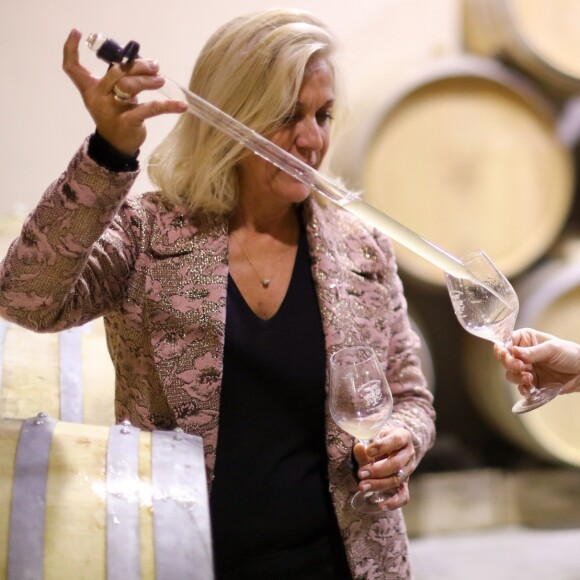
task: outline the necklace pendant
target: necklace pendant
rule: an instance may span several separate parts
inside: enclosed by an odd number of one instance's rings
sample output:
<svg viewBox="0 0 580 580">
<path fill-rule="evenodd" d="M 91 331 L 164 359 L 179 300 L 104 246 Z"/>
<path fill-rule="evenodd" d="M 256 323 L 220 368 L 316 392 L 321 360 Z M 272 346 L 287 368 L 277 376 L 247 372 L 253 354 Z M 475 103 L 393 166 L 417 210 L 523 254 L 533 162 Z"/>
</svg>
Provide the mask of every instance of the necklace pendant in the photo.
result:
<svg viewBox="0 0 580 580">
<path fill-rule="evenodd" d="M 271 280 L 272 279 L 266 278 L 262 278 L 261 281 L 262 286 L 265 290 L 266 289 L 270 286 Z"/>
</svg>

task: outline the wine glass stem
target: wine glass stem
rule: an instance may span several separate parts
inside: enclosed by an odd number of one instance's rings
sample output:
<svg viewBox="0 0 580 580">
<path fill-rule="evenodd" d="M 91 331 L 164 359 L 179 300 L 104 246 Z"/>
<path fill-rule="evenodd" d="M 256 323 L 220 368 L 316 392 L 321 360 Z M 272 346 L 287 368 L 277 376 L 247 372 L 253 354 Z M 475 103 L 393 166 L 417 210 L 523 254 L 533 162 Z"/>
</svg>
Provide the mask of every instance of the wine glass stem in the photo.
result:
<svg viewBox="0 0 580 580">
<path fill-rule="evenodd" d="M 512 341 L 511 337 L 511 333 L 510 332 L 510 337 L 506 339 L 502 339 L 501 342 L 506 349 L 510 352 L 511 352 Z M 540 392 L 540 388 L 534 384 L 532 384 L 529 388 L 529 393 L 532 395 L 536 395 Z"/>
<path fill-rule="evenodd" d="M 540 388 L 535 385 L 531 385 L 529 389 L 529 394 L 534 395 L 538 394 L 540 392 Z"/>
<path fill-rule="evenodd" d="M 382 491 L 372 491 L 366 492 L 366 497 L 370 502 L 375 503 L 380 503 L 386 499 Z M 359 439 L 359 440 L 364 446 L 366 450 L 373 441 L 373 439 L 369 439 L 365 440 Z M 374 459 L 373 462 L 374 464 Z"/>
</svg>

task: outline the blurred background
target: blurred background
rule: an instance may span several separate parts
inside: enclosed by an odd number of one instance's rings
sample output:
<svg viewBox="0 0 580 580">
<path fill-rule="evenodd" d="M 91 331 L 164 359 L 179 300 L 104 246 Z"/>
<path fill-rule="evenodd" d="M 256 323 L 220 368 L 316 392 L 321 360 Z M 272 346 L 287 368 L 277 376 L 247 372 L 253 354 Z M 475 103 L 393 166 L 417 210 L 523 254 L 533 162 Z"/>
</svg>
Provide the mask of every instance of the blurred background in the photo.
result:
<svg viewBox="0 0 580 580">
<path fill-rule="evenodd" d="M 341 39 L 349 116 L 332 152 L 331 170 L 378 208 L 458 256 L 482 247 L 512 281 L 521 300 L 517 326 L 532 326 L 580 342 L 580 205 L 578 187 L 580 119 L 580 0 L 364 0 L 356 4 L 325 0 L 286 1 L 282 4 L 311 10 L 328 23 Z M 466 334 L 454 317 L 442 273 L 404 248 L 396 247 L 413 323 L 423 339 L 423 362 L 438 412 L 438 440 L 412 479 L 412 501 L 406 509 L 419 578 L 580 578 L 580 557 L 573 557 L 574 532 L 580 527 L 580 396 L 562 397 L 525 417 L 510 413 L 518 393 L 505 382 L 489 343 Z M 197 2 L 170 0 L 164 3 L 103 0 L 97 3 L 57 0 L 46 4 L 23 0 L 3 0 L 0 9 L 3 90 L 0 95 L 0 116 L 3 129 L 0 156 L 0 235 L 6 244 L 50 181 L 56 178 L 93 126 L 74 88 L 61 70 L 62 43 L 73 26 L 84 33 L 101 32 L 121 42 L 139 41 L 142 55 L 159 59 L 164 74 L 186 86 L 196 54 L 216 27 L 238 14 L 278 5 L 265 0 Z M 172 126 L 173 118 L 152 119 L 143 159 Z M 488 574 L 489 552 L 480 561 L 465 541 L 473 537 L 476 547 L 485 545 L 507 560 Z M 80 59 L 98 76 L 106 67 L 83 46 Z M 17 359 L 18 344 L 4 354 L 5 370 Z M 135 186 L 140 191 L 151 187 L 143 173 Z M 105 351 L 97 367 L 107 366 Z M 551 535 L 526 535 L 539 530 Z"/>
</svg>

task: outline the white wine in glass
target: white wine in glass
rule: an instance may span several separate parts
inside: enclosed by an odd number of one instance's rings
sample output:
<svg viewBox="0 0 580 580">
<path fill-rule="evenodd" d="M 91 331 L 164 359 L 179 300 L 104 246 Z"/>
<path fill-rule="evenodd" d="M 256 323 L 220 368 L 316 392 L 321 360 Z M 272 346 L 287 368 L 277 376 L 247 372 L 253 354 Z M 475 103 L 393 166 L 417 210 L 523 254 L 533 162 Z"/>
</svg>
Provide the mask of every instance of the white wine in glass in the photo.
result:
<svg viewBox="0 0 580 580">
<path fill-rule="evenodd" d="M 498 343 L 509 349 L 519 307 L 517 294 L 508 280 L 487 255 L 481 250 L 476 250 L 463 258 L 462 262 L 473 277 L 458 276 L 446 271 L 445 275 L 449 293 L 456 317 L 464 329 L 476 336 Z M 532 387 L 527 395 L 516 402 L 512 408 L 513 413 L 520 414 L 536 409 L 550 401 L 560 393 L 562 384 L 553 383 L 540 388 Z"/>
<path fill-rule="evenodd" d="M 355 346 L 344 348 L 334 353 L 330 359 L 330 398 L 329 402 L 331 415 L 341 429 L 360 440 L 365 446 L 369 445 L 391 415 L 393 407 L 393 400 L 391 390 L 377 358 L 372 348 Z M 379 504 L 387 498 L 382 492 L 359 492 L 352 497 L 351 504 L 356 511 L 363 513 L 376 513 L 382 511 Z"/>
</svg>

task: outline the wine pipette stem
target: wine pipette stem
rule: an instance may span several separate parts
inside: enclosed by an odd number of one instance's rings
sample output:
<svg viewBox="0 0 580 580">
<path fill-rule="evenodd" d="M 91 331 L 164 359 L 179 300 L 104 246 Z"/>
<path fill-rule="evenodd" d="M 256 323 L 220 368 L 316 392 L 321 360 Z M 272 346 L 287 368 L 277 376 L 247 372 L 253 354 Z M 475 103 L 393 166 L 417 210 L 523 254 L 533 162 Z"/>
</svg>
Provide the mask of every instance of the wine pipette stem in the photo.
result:
<svg viewBox="0 0 580 580">
<path fill-rule="evenodd" d="M 166 85 L 158 90 L 170 98 L 177 98 L 172 92 L 170 86 L 179 90 L 187 103 L 189 112 L 220 130 L 250 150 L 333 202 L 344 208 L 388 235 L 393 239 L 419 255 L 444 271 L 449 271 L 460 276 L 472 277 L 459 259 L 359 198 L 359 195 L 348 190 L 279 147 L 264 137 L 166 76 Z"/>
</svg>

